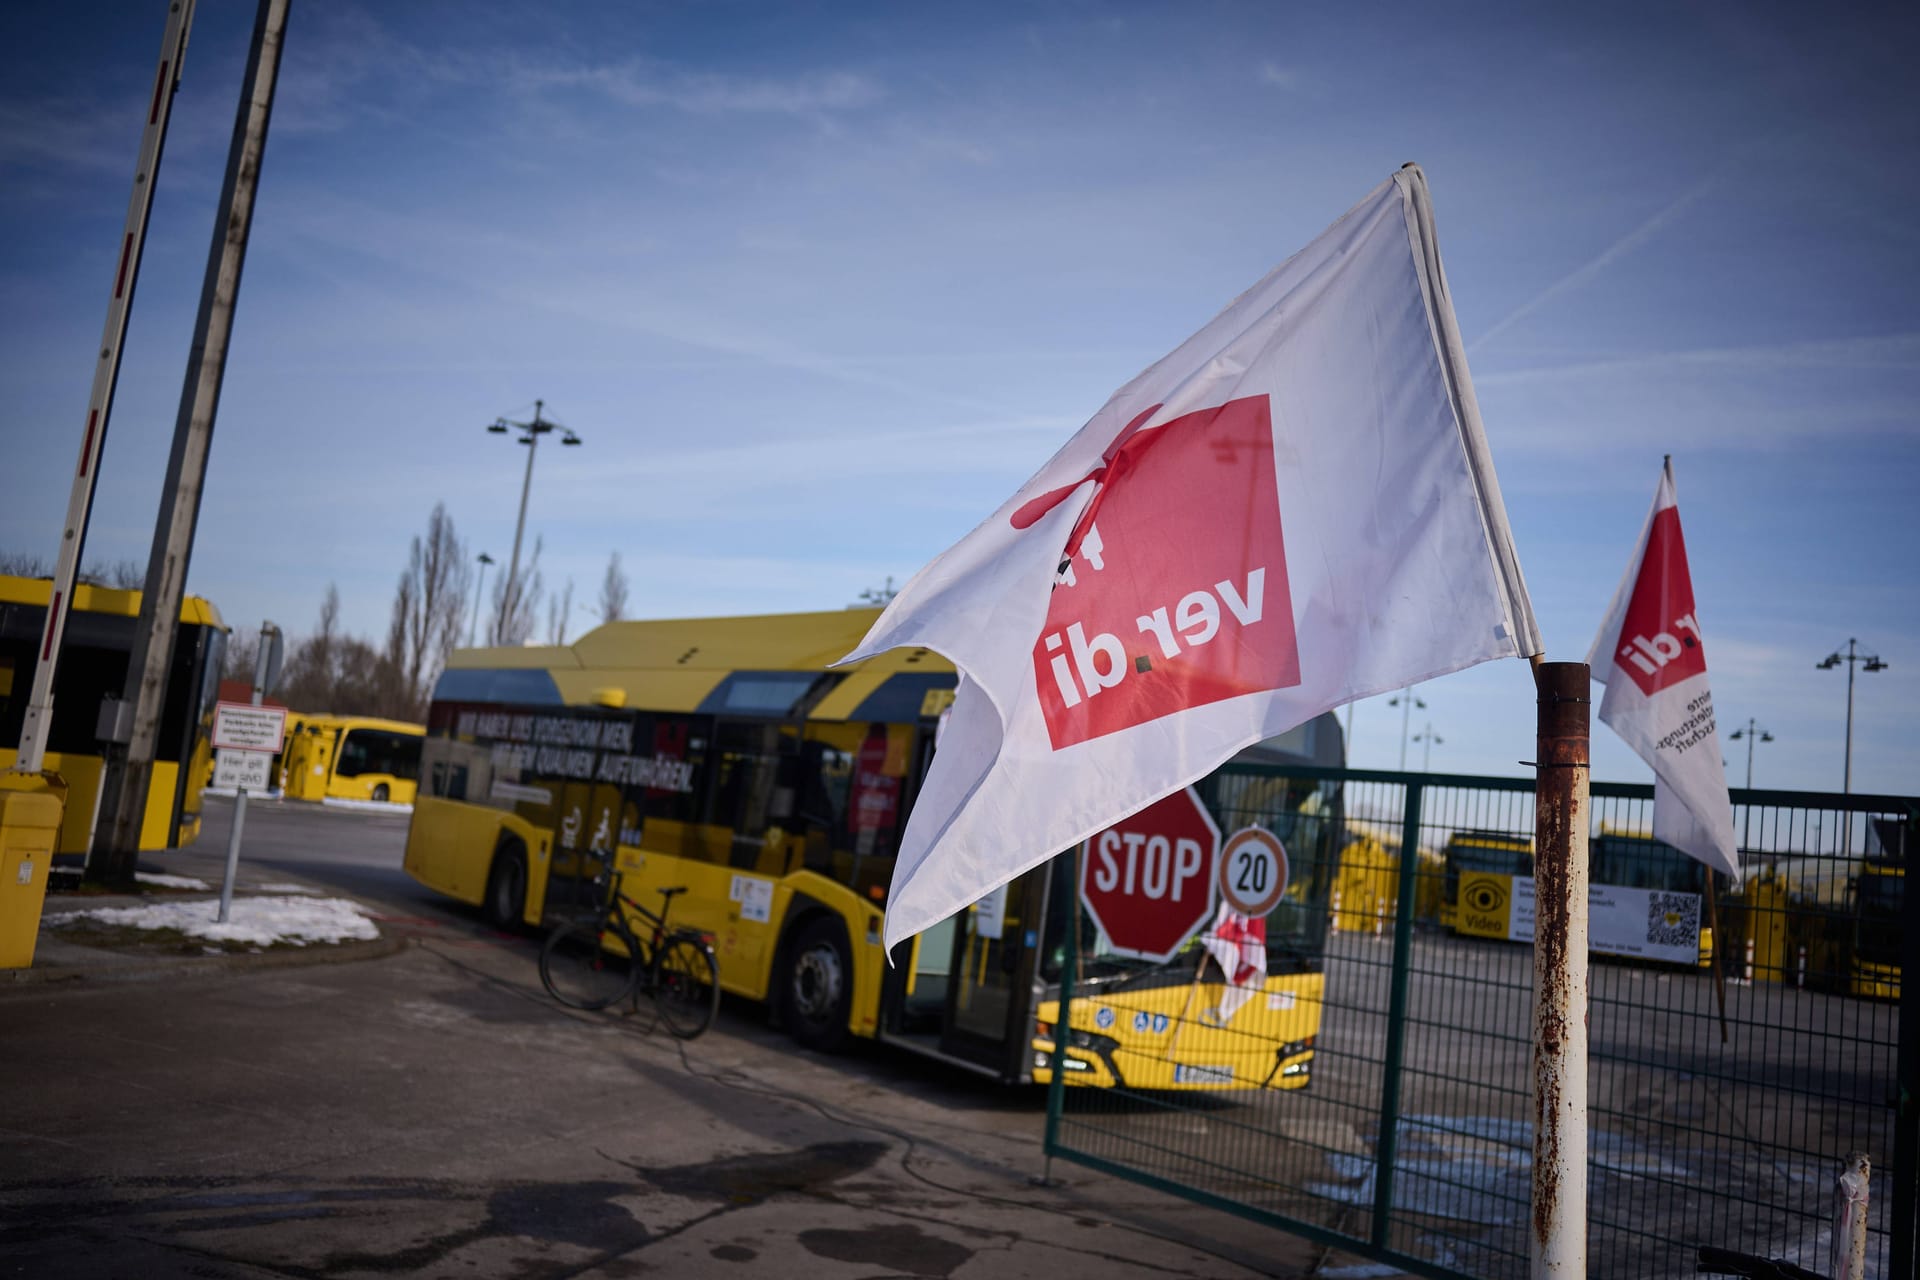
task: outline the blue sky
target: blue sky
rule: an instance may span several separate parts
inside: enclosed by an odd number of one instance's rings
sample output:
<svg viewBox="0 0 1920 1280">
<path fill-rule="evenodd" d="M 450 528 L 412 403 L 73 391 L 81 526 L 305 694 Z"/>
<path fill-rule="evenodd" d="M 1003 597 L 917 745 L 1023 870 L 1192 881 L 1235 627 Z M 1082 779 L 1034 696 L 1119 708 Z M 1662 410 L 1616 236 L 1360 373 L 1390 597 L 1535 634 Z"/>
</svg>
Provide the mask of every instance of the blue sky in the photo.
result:
<svg viewBox="0 0 1920 1280">
<path fill-rule="evenodd" d="M 1859 679 L 1855 789 L 1920 791 L 1915 485 L 1920 479 L 1920 106 L 1911 82 L 1920 26 L 1911 9 L 1740 4 L 1641 7 L 1196 5 L 322 4 L 296 0 L 189 582 L 237 624 L 311 629 L 327 583 L 338 582 L 348 629 L 378 636 L 410 538 L 442 499 L 475 551 L 510 552 L 524 454 L 482 427 L 542 400 L 586 445 L 540 451 L 529 515 L 549 585 L 574 579 L 578 631 L 611 551 L 623 553 L 638 617 L 837 608 L 889 576 L 901 581 L 991 511 L 1109 396 L 1408 159 L 1426 167 L 1459 318 L 1517 540 L 1552 658 L 1584 659 L 1651 499 L 1662 453 L 1672 452 L 1723 734 L 1751 716 L 1776 735 L 1754 761 L 1759 786 L 1839 789 L 1846 679 L 1813 664 L 1854 635 L 1892 666 Z M 6 7 L 0 26 L 14 69 L 0 93 L 0 440 L 0 548 L 52 555 L 63 511 L 165 8 L 155 3 Z M 156 200 L 89 543 L 89 560 L 145 559 L 178 400 L 254 6 L 201 0 Z M 1532 691 L 1523 664 L 1503 662 L 1426 685 L 1435 769 L 1513 773 L 1532 755 Z M 1376 698 L 1355 709 L 1354 763 L 1397 765 L 1401 714 Z M 1596 776 L 1643 781 L 1647 770 L 1596 725 Z M 1745 775 L 1744 744 L 1726 744 L 1731 779 Z"/>
</svg>

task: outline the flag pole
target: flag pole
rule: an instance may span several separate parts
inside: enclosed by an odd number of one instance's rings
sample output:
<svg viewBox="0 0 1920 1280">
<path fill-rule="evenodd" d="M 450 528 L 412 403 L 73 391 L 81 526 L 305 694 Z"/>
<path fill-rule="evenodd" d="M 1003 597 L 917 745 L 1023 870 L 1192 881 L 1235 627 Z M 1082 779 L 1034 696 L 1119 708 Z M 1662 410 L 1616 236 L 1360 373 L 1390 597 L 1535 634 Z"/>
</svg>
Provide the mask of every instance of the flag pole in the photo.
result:
<svg viewBox="0 0 1920 1280">
<path fill-rule="evenodd" d="M 1584 663 L 1555 662 L 1536 666 L 1537 704 L 1536 865 L 1537 923 L 1534 936 L 1532 1240 L 1530 1277 L 1534 1280 L 1586 1280 L 1588 902 L 1590 667 Z"/>
</svg>

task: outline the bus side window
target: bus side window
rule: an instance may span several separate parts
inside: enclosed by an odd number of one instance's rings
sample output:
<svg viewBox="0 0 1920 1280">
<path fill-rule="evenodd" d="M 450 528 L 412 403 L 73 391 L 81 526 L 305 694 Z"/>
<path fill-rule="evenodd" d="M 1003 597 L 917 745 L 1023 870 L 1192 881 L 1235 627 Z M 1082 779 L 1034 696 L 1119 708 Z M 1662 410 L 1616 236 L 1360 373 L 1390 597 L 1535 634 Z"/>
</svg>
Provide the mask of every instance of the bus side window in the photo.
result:
<svg viewBox="0 0 1920 1280">
<path fill-rule="evenodd" d="M 872 722 L 817 722 L 808 724 L 794 787 L 798 802 L 792 821 L 805 843 L 804 865 L 877 900 L 883 896 L 890 882 L 900 828 L 905 818 L 905 784 L 914 741 L 913 725 Z"/>
<path fill-rule="evenodd" d="M 734 721 L 721 723 L 716 734 L 715 780 L 712 822 L 727 841 L 726 848 L 709 850 L 718 860 L 739 869 L 779 875 L 781 868 L 762 865 L 770 849 L 773 860 L 784 861 L 782 854 L 788 835 L 785 825 L 793 805 L 790 789 L 784 794 L 779 784 L 782 758 L 798 749 L 793 726 L 778 723 Z"/>
</svg>

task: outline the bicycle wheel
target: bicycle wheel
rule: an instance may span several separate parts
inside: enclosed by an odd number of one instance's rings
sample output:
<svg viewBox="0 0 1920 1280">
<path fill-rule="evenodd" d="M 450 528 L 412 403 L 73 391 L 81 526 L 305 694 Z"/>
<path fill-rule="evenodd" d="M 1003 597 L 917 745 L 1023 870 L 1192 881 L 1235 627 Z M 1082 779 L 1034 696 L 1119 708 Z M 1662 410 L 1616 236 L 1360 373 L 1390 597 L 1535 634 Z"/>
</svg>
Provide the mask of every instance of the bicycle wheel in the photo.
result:
<svg viewBox="0 0 1920 1280">
<path fill-rule="evenodd" d="M 600 1010 L 621 1000 L 633 990 L 640 975 L 632 957 L 639 953 L 639 946 L 627 929 L 608 920 L 574 922 L 560 926 L 545 941 L 539 959 L 540 978 L 549 994 L 562 1005 L 581 1010 Z"/>
<path fill-rule="evenodd" d="M 687 1040 L 697 1037 L 709 1028 L 717 1014 L 720 992 L 717 980 L 717 967 L 711 950 L 690 938 L 678 937 L 670 940 L 664 945 L 654 972 L 652 995 L 661 1019 L 675 1038 Z"/>
</svg>

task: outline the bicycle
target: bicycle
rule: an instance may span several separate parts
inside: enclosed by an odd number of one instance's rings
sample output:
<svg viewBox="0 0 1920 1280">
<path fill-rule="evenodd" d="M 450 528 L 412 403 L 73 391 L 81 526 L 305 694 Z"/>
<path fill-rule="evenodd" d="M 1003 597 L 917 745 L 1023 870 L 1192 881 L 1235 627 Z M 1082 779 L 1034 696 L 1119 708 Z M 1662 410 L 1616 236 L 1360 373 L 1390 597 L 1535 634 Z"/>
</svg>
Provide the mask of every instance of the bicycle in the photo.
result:
<svg viewBox="0 0 1920 1280">
<path fill-rule="evenodd" d="M 643 988 L 651 997 L 662 1021 L 674 1037 L 688 1041 L 707 1031 L 717 1015 L 720 994 L 715 955 L 707 937 L 691 929 L 668 927 L 667 920 L 673 897 L 686 891 L 685 885 L 661 889 L 664 905 L 657 916 L 622 891 L 612 865 L 604 865 L 595 882 L 599 895 L 594 916 L 559 924 L 547 938 L 540 953 L 539 972 L 546 991 L 563 1006 L 590 1011 L 603 1009 L 631 996 L 636 1006 Z M 627 911 L 647 922 L 649 937 L 644 943 L 628 924 Z M 607 863 L 605 852 L 595 850 L 592 855 Z"/>
</svg>

